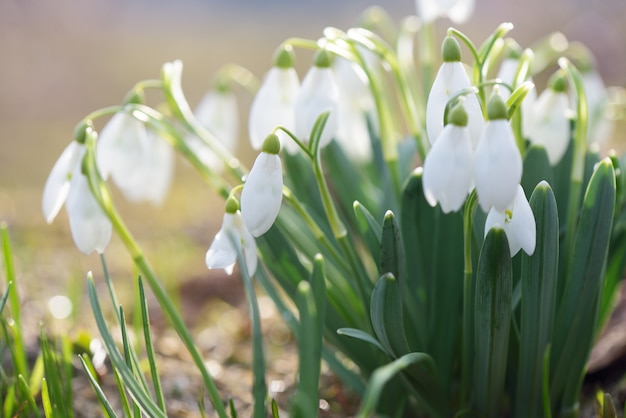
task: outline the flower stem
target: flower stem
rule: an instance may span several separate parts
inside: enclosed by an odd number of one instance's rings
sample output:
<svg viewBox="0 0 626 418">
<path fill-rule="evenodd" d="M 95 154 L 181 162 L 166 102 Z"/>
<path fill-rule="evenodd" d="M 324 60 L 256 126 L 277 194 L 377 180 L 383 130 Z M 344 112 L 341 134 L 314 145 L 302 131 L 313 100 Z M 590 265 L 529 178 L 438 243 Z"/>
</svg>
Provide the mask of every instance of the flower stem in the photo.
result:
<svg viewBox="0 0 626 418">
<path fill-rule="evenodd" d="M 85 169 L 90 188 L 99 204 L 111 221 L 114 229 L 130 254 L 136 266 L 142 273 L 148 283 L 160 306 L 172 324 L 202 375 L 203 382 L 209 393 L 210 400 L 220 418 L 228 418 L 218 390 L 205 365 L 201 355 L 195 345 L 190 333 L 178 311 L 150 265 L 143 254 L 142 250 L 121 218 L 113 204 L 108 187 L 101 179 L 96 167 L 95 154 L 95 133 L 88 129 L 87 151 L 85 155 Z"/>
</svg>

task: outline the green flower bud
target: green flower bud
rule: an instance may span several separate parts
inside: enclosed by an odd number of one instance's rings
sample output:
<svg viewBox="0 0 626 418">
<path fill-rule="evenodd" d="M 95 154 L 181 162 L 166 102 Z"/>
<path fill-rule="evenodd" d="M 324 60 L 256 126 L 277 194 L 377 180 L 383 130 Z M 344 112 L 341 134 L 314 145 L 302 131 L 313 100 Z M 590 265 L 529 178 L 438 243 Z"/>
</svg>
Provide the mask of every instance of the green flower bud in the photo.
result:
<svg viewBox="0 0 626 418">
<path fill-rule="evenodd" d="M 74 140 L 80 144 L 85 144 L 87 136 L 87 130 L 93 129 L 92 121 L 88 120 L 83 120 L 78 123 L 74 130 Z"/>
<path fill-rule="evenodd" d="M 550 78 L 548 82 L 549 87 L 556 92 L 562 93 L 566 91 L 567 87 L 567 76 L 564 70 L 559 70 L 553 74 Z"/>
<path fill-rule="evenodd" d="M 468 117 L 467 113 L 461 103 L 459 103 L 453 106 L 448 115 L 447 122 L 456 126 L 463 127 L 467 126 L 468 121 Z"/>
<path fill-rule="evenodd" d="M 502 98 L 498 93 L 494 93 L 490 99 L 487 106 L 487 116 L 488 120 L 507 119 L 508 114 L 508 110 L 506 105 Z"/>
<path fill-rule="evenodd" d="M 264 141 L 262 147 L 261 151 L 266 153 L 275 155 L 279 154 L 281 146 L 279 138 L 276 134 L 272 133 L 267 136 Z"/>
<path fill-rule="evenodd" d="M 233 196 L 232 195 L 227 198 L 227 199 L 225 203 L 225 212 L 229 214 L 234 214 L 240 209 L 240 205 L 238 200 Z"/>
<path fill-rule="evenodd" d="M 295 57 L 293 52 L 293 48 L 289 45 L 281 45 L 276 51 L 273 58 L 274 66 L 283 69 L 292 68 L 294 64 L 294 59 Z"/>
<path fill-rule="evenodd" d="M 451 36 L 447 36 L 444 40 L 442 44 L 442 56 L 444 62 L 457 62 L 461 61 L 461 53 L 460 46 L 458 42 L 455 38 Z"/>
<path fill-rule="evenodd" d="M 318 67 L 319 68 L 328 68 L 331 66 L 332 62 L 332 58 L 330 54 L 327 50 L 323 49 L 319 49 L 316 53 L 314 59 L 314 66 Z"/>
</svg>

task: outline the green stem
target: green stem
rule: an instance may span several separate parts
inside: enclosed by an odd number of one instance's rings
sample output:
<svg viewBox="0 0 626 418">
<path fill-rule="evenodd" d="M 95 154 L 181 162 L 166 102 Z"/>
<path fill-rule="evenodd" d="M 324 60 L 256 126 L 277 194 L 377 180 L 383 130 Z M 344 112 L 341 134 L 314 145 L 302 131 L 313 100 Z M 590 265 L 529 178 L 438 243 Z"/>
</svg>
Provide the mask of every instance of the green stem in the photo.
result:
<svg viewBox="0 0 626 418">
<path fill-rule="evenodd" d="M 573 163 L 572 161 L 571 181 L 568 205 L 566 226 L 567 236 L 565 243 L 564 253 L 568 259 L 573 247 L 582 191 L 582 185 L 584 177 L 585 159 L 587 144 L 588 106 L 581 75 L 573 64 L 565 58 L 561 58 L 558 62 L 560 67 L 566 71 L 571 84 L 573 85 L 578 98 L 576 112 L 577 117 L 574 134 Z"/>
<path fill-rule="evenodd" d="M 469 386 L 472 379 L 473 323 L 473 304 L 472 283 L 473 267 L 471 247 L 473 232 L 473 217 L 475 212 L 477 201 L 477 196 L 474 189 L 467 200 L 464 209 L 464 267 L 463 290 L 463 318 L 462 351 L 463 355 L 462 362 L 461 395 L 460 405 L 467 404 L 469 397 Z"/>
<path fill-rule="evenodd" d="M 195 345 L 189 331 L 171 299 L 143 254 L 141 249 L 129 230 L 124 223 L 113 204 L 108 187 L 99 176 L 96 166 L 95 155 L 95 135 L 90 129 L 87 133 L 87 151 L 85 156 L 86 162 L 85 166 L 90 188 L 94 196 L 111 221 L 114 229 L 130 254 L 136 266 L 142 273 L 149 285 L 160 306 L 178 334 L 200 372 L 205 386 L 208 390 L 211 401 L 220 418 L 228 418 L 218 390 L 206 367 L 203 359 Z"/>
</svg>

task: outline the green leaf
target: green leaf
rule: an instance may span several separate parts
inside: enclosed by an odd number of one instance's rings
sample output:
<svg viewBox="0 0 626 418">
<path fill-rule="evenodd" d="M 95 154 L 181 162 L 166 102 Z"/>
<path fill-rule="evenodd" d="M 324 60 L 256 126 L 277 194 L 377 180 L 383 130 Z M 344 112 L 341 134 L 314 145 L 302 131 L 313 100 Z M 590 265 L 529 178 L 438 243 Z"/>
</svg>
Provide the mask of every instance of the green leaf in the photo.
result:
<svg viewBox="0 0 626 418">
<path fill-rule="evenodd" d="M 368 343 L 376 347 L 384 353 L 392 357 L 392 353 L 382 346 L 380 342 L 375 338 L 368 333 L 364 331 L 358 329 L 350 328 L 341 328 L 337 330 L 337 334 L 342 335 L 357 339 Z"/>
<path fill-rule="evenodd" d="M 9 282 L 5 291 L 0 300 L 0 312 L 1 314 L 7 301 L 9 296 L 9 292 L 12 285 L 12 282 Z"/>
<path fill-rule="evenodd" d="M 20 391 L 22 395 L 27 401 L 30 408 L 30 413 L 34 416 L 41 417 L 41 415 L 38 408 L 34 397 L 32 392 L 31 392 L 28 384 L 22 375 L 18 375 L 17 381 Z"/>
<path fill-rule="evenodd" d="M 380 265 L 380 253 L 382 230 L 380 225 L 366 207 L 357 200 L 353 202 L 353 208 L 356 220 L 356 224 L 367 247 L 369 252 L 377 265 Z"/>
<path fill-rule="evenodd" d="M 405 335 L 402 311 L 402 300 L 396 279 L 391 273 L 385 273 L 379 279 L 372 293 L 370 309 L 371 320 L 375 332 L 378 339 L 387 352 L 392 353 L 394 357 L 399 357 L 409 352 L 408 346 Z"/>
<path fill-rule="evenodd" d="M 298 332 L 299 372 L 299 381 L 294 400 L 291 417 L 316 417 L 318 408 L 318 390 L 321 362 L 322 338 L 315 298 L 310 283 L 302 280 L 298 286 L 298 296 L 296 301 L 300 314 L 300 326 Z"/>
<path fill-rule="evenodd" d="M 615 204 L 615 174 L 610 160 L 606 159 L 597 165 L 586 191 L 580 215 L 572 252 L 569 262 L 568 270 L 564 276 L 567 280 L 558 308 L 555 325 L 552 350 L 551 391 L 554 400 L 561 403 L 556 409 L 569 410 L 576 407 L 586 362 L 595 334 L 605 266 Z"/>
<path fill-rule="evenodd" d="M 117 416 L 114 411 L 112 406 L 108 400 L 96 378 L 93 373 L 93 367 L 90 363 L 88 357 L 84 355 L 80 355 L 78 356 L 84 371 L 86 374 L 99 400 L 104 412 L 106 413 L 109 418 L 116 418 Z"/>
<path fill-rule="evenodd" d="M 103 315 L 98 298 L 92 276 L 90 274 L 87 281 L 89 296 L 95 320 L 98 328 L 108 352 L 113 366 L 120 374 L 125 386 L 133 398 L 141 408 L 143 412 L 152 417 L 158 418 L 159 417 L 165 418 L 165 414 L 158 407 L 144 390 L 143 386 L 137 381 L 132 371 L 127 365 L 123 357 L 117 348 L 114 340 L 109 330 Z"/>
<path fill-rule="evenodd" d="M 413 376 L 427 384 L 423 385 L 415 382 L 413 388 L 418 391 L 413 393 L 419 400 L 423 402 L 423 406 L 435 417 L 443 416 L 441 406 L 436 403 L 438 399 L 429 393 L 439 388 L 432 383 L 436 381 L 436 372 L 434 364 L 431 357 L 425 353 L 408 353 L 390 363 L 375 370 L 368 383 L 357 417 L 367 418 L 373 416 L 384 388 L 387 383 L 399 373 L 410 368 L 413 370 Z M 420 396 L 426 392 L 427 396 Z"/>
<path fill-rule="evenodd" d="M 554 318 L 555 303 L 558 274 L 559 246 L 559 223 L 555 197 L 548 183 L 542 182 L 536 186 L 529 203 L 535 217 L 537 234 L 535 252 L 530 256 L 523 252 L 521 256 L 521 303 L 519 361 L 517 371 L 517 384 L 514 408 L 518 417 L 541 416 L 543 412 L 542 403 L 542 388 L 544 355 L 551 341 Z"/>
<path fill-rule="evenodd" d="M 382 230 L 381 243 L 380 274 L 391 273 L 398 282 L 400 287 L 405 288 L 406 275 L 405 271 L 406 267 L 406 258 L 401 233 L 394 214 L 390 211 L 387 211 L 384 217 Z M 398 303 L 402 303 L 401 298 L 399 298 Z"/>
<path fill-rule="evenodd" d="M 542 145 L 534 144 L 527 149 L 523 165 L 523 174 L 521 184 L 526 194 L 527 200 L 535 188 L 541 181 L 545 181 L 550 185 L 554 184 L 554 179 L 553 170 L 550 164 L 546 150 Z"/>
<path fill-rule="evenodd" d="M 504 381 L 507 364 L 507 357 L 509 349 L 509 335 L 511 320 L 512 284 L 512 266 L 508 241 L 504 230 L 500 228 L 491 228 L 488 233 L 483 243 L 479 260 L 476 277 L 475 309 L 474 313 L 475 323 L 475 341 L 474 384 L 473 391 L 477 409 L 481 416 L 490 417 L 498 416 L 500 404 L 504 396 Z"/>
</svg>

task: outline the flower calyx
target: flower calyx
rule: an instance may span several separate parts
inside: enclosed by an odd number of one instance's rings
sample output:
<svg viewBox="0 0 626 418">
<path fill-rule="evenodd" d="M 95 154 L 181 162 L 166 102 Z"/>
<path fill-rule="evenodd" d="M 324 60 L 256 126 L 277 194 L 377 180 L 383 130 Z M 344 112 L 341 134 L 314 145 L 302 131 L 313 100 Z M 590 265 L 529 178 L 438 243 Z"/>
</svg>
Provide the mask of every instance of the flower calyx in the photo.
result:
<svg viewBox="0 0 626 418">
<path fill-rule="evenodd" d="M 270 133 L 265 139 L 262 146 L 261 151 L 268 154 L 278 155 L 280 152 L 281 146 L 279 137 L 274 133 Z"/>
<path fill-rule="evenodd" d="M 460 46 L 457 40 L 452 36 L 446 36 L 442 44 L 442 57 L 444 62 L 457 62 L 461 61 L 461 53 Z"/>
<path fill-rule="evenodd" d="M 274 67 L 284 69 L 293 68 L 295 56 L 294 55 L 293 48 L 289 45 L 284 44 L 279 47 L 274 54 L 273 61 Z"/>
</svg>

